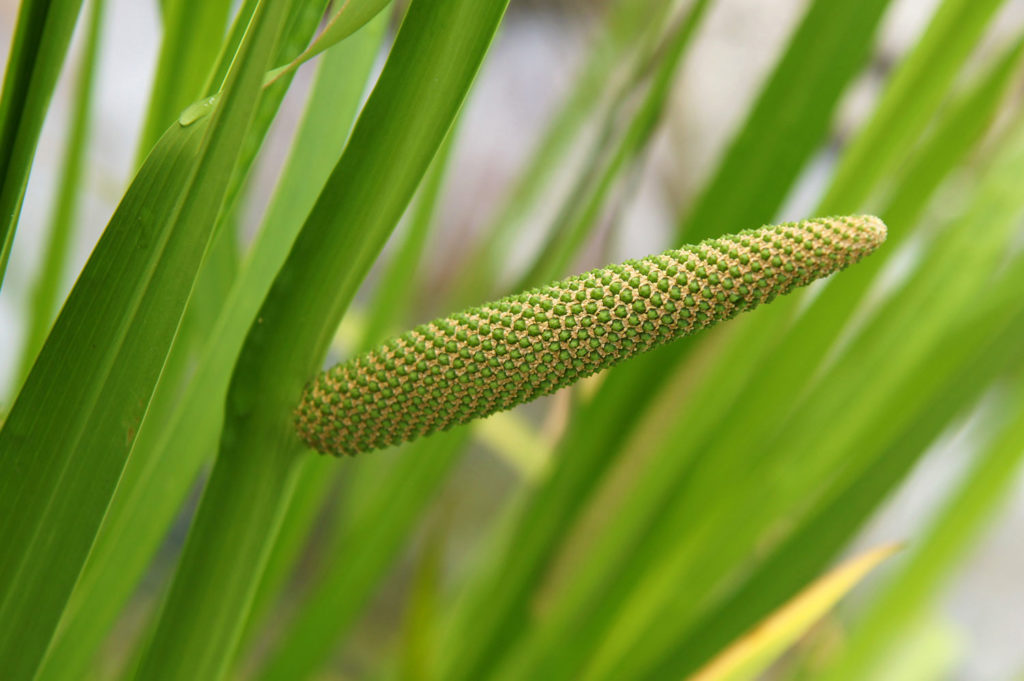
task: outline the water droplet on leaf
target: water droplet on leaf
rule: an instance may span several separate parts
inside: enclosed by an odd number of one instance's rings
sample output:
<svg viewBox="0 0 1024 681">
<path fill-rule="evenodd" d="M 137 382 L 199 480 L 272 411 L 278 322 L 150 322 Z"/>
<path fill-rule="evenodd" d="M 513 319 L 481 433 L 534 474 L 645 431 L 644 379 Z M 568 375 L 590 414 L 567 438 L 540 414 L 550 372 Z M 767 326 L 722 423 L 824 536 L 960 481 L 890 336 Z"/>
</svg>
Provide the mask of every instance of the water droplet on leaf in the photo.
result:
<svg viewBox="0 0 1024 681">
<path fill-rule="evenodd" d="M 182 127 L 187 127 L 202 118 L 208 115 L 215 107 L 218 97 L 214 95 L 195 102 L 186 108 L 179 117 L 178 122 Z"/>
</svg>

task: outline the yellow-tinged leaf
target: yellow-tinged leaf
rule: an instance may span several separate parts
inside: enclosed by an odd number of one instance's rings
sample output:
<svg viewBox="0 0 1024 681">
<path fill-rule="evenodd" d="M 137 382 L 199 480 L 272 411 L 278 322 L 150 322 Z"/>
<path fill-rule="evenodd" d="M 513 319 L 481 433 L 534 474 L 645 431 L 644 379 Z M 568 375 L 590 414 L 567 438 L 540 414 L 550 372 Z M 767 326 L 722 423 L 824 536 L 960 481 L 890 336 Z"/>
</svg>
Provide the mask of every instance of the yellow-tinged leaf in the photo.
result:
<svg viewBox="0 0 1024 681">
<path fill-rule="evenodd" d="M 688 679 L 688 681 L 744 681 L 755 678 L 871 571 L 900 548 L 899 544 L 889 544 L 874 549 L 849 560 L 817 580 L 731 645 Z"/>
</svg>

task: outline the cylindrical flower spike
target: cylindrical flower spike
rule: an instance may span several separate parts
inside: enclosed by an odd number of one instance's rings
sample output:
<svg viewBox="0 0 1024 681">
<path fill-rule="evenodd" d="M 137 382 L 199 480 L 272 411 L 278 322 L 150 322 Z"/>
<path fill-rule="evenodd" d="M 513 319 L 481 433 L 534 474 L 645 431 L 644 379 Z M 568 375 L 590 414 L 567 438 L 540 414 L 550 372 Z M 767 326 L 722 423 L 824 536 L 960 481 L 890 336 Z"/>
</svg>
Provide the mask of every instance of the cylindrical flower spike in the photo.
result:
<svg viewBox="0 0 1024 681">
<path fill-rule="evenodd" d="M 422 325 L 319 375 L 310 383 L 296 412 L 298 434 L 307 444 L 323 453 L 356 454 L 392 445 L 502 411 L 552 392 L 628 358 L 704 328 L 855 263 L 885 241 L 886 227 L 876 216 L 856 216 L 813 219 L 741 232 L 638 260 L 594 270 Z"/>
</svg>

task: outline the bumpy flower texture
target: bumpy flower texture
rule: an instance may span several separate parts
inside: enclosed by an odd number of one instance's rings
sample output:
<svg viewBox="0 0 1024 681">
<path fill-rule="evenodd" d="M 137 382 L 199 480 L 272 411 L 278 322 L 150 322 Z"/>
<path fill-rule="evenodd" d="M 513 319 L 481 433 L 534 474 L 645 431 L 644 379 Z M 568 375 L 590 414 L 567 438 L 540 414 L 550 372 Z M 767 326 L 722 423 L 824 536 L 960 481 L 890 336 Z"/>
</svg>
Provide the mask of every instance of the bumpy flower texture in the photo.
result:
<svg viewBox="0 0 1024 681">
<path fill-rule="evenodd" d="M 306 443 L 320 452 L 350 455 L 390 446 L 511 408 L 557 390 L 629 358 L 712 325 L 857 262 L 884 241 L 887 227 L 875 216 L 818 218 L 745 231 L 642 259 L 600 268 L 421 325 L 321 374 L 308 385 L 296 414 L 297 432 Z"/>
</svg>

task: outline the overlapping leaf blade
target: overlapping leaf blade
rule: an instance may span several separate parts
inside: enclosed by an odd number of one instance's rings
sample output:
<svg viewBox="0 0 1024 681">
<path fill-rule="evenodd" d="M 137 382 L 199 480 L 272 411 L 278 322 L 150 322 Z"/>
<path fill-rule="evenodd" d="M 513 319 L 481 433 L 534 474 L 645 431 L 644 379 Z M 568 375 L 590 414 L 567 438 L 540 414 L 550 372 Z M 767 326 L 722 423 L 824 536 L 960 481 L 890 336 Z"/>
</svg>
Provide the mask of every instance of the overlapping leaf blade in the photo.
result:
<svg viewBox="0 0 1024 681">
<path fill-rule="evenodd" d="M 410 7 L 384 70 L 361 115 L 344 154 L 326 184 L 275 281 L 244 344 L 229 388 L 224 432 L 219 453 L 158 626 L 137 673 L 143 678 L 219 678 L 232 658 L 259 579 L 302 464 L 302 449 L 292 430 L 292 410 L 309 375 L 315 371 L 355 290 L 401 215 L 459 109 L 504 12 L 505 3 L 417 0 Z M 378 198 L 371 206 L 362 199 L 370 194 Z M 405 163 L 393 163 L 400 154 Z"/>
<path fill-rule="evenodd" d="M 205 89 L 211 94 L 220 89 L 220 83 L 213 83 L 207 88 L 207 81 L 220 49 L 232 3 L 228 0 L 181 0 L 168 3 L 163 19 L 163 37 L 155 76 L 139 145 L 139 155 L 142 159 L 162 133 L 185 107 L 202 97 Z"/>
<path fill-rule="evenodd" d="M 210 238 L 232 168 L 253 111 L 254 97 L 277 35 L 263 33 L 261 43 L 246 42 L 218 105 L 191 112 L 168 131 L 102 238 L 61 313 L 0 434 L 2 489 L 0 536 L 9 548 L 0 567 L 0 611 L 5 629 L 0 639 L 0 658 L 13 660 L 7 671 L 13 680 L 30 676 L 37 665 L 87 553 L 144 416 Z"/>
<path fill-rule="evenodd" d="M 332 61 L 336 70 L 340 59 L 345 63 L 341 73 L 355 69 L 349 87 L 340 87 L 340 79 L 321 91 L 316 108 L 331 114 L 310 122 L 314 131 L 305 131 L 297 148 L 308 156 L 296 158 L 266 220 L 266 225 L 225 299 L 211 301 L 221 313 L 202 339 L 194 337 L 207 326 L 181 330 L 150 411 L 142 426 L 119 486 L 62 620 L 60 631 L 49 649 L 37 679 L 57 679 L 81 676 L 159 547 L 202 466 L 214 453 L 231 362 L 288 247 L 315 198 L 315 186 L 308 181 L 311 175 L 326 176 L 341 150 L 348 129 L 343 125 L 345 109 L 353 119 L 374 49 L 366 44 L 356 50 L 357 62 L 349 63 L 349 55 L 337 55 Z M 182 394 L 170 377 L 180 380 L 188 366 L 192 348 L 199 346 L 198 365 Z M 307 40 L 315 25 L 295 27 L 293 21 L 285 32 L 299 34 L 298 41 Z M 269 119 L 254 125 L 248 136 L 262 137 Z M 263 95 L 278 102 L 283 91 Z M 231 237 L 226 224 L 217 239 Z M 187 333 L 194 334 L 189 343 L 182 340 Z M 208 258 L 204 268 L 217 265 Z M 252 161 L 250 152 L 240 165 Z M 197 284 L 196 297 L 205 293 Z M 193 296 L 189 313 L 198 302 Z"/>
</svg>

